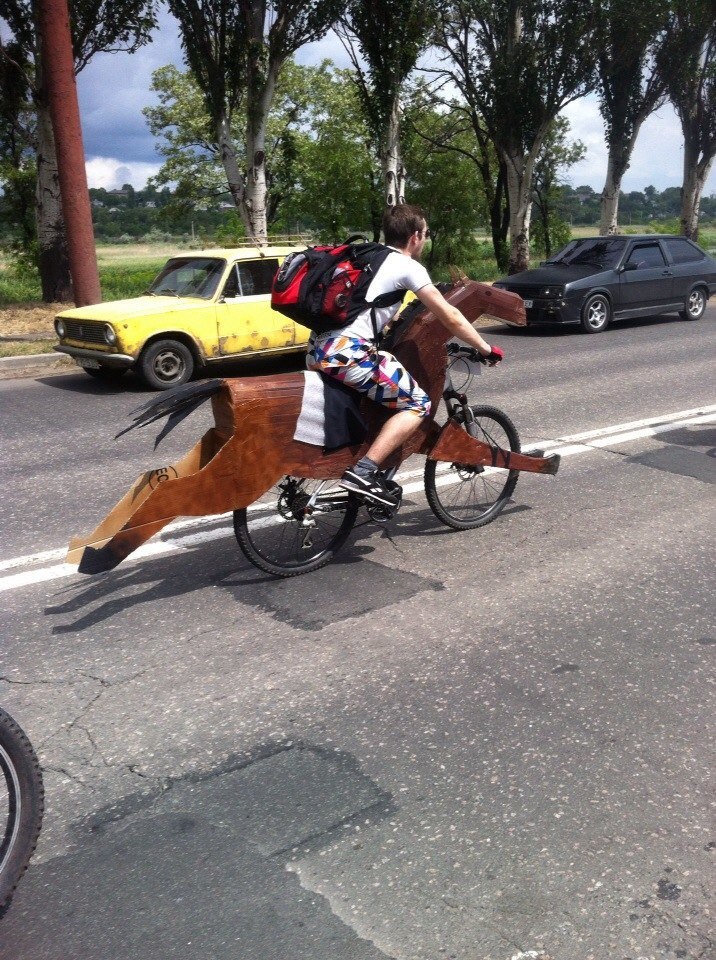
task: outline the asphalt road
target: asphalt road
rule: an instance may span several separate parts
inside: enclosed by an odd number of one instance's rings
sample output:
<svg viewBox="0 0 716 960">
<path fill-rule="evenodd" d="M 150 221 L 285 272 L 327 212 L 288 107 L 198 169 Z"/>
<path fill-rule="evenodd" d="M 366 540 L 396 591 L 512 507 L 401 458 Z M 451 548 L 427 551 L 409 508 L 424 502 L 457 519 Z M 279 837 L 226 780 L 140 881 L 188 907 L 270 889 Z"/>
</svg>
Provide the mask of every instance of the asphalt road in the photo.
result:
<svg viewBox="0 0 716 960">
<path fill-rule="evenodd" d="M 387 532 L 365 525 L 354 533 L 336 563 L 308 577 L 275 581 L 247 565 L 225 525 L 209 525 L 217 539 L 127 563 L 102 577 L 40 579 L 56 558 L 11 566 L 14 559 L 51 551 L 94 526 L 142 470 L 176 460 L 206 428 L 205 412 L 188 419 L 154 452 L 150 431 L 111 439 L 145 395 L 137 383 L 110 391 L 81 374 L 0 383 L 3 501 L 0 579 L 22 568 L 31 576 L 1 593 L 0 701 L 24 725 L 44 763 L 48 810 L 38 853 L 0 927 L 1 960 L 378 960 L 504 960 L 548 957 L 552 960 L 704 960 L 713 956 L 712 857 L 714 622 L 713 590 L 716 308 L 697 324 L 670 318 L 622 323 L 597 336 L 488 329 L 485 336 L 505 347 L 506 362 L 472 384 L 473 396 L 508 410 L 526 444 L 710 407 L 710 416 L 677 418 L 651 435 L 616 433 L 565 457 L 557 478 L 522 475 L 506 513 L 486 529 L 456 534 L 436 522 L 421 492 L 413 493 Z"/>
</svg>

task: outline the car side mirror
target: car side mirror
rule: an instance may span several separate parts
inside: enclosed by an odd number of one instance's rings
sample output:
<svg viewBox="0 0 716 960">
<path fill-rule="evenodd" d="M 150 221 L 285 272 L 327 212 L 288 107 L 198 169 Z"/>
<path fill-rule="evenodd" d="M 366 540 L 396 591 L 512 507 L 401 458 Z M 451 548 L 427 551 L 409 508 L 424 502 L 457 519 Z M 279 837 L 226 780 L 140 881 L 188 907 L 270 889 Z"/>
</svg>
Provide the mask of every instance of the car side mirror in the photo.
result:
<svg viewBox="0 0 716 960">
<path fill-rule="evenodd" d="M 622 272 L 630 272 L 638 269 L 638 268 L 643 261 L 639 263 L 631 262 L 625 264 L 622 268 Z"/>
</svg>

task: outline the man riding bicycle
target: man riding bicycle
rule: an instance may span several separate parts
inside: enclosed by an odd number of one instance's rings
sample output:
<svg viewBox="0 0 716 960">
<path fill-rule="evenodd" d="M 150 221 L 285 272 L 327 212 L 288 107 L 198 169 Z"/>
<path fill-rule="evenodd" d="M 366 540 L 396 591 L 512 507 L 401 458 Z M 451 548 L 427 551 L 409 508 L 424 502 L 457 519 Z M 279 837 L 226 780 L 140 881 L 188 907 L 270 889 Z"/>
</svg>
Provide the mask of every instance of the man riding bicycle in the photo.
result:
<svg viewBox="0 0 716 960">
<path fill-rule="evenodd" d="M 416 431 L 422 418 L 430 415 L 430 399 L 410 374 L 390 353 L 378 350 L 375 338 L 394 317 L 401 305 L 370 308 L 376 298 L 401 290 L 411 290 L 452 335 L 474 348 L 493 365 L 501 361 L 504 356 L 500 348 L 490 346 L 458 309 L 448 303 L 433 283 L 425 267 L 418 262 L 429 234 L 425 215 L 421 208 L 402 203 L 387 210 L 383 219 L 384 242 L 392 250 L 378 268 L 368 288 L 366 296 L 367 307 L 349 325 L 310 337 L 307 368 L 320 371 L 367 395 L 376 402 L 397 412 L 388 419 L 364 456 L 341 476 L 340 486 L 376 503 L 392 506 L 398 504 L 398 496 L 391 491 L 380 471 L 380 465 Z"/>
</svg>

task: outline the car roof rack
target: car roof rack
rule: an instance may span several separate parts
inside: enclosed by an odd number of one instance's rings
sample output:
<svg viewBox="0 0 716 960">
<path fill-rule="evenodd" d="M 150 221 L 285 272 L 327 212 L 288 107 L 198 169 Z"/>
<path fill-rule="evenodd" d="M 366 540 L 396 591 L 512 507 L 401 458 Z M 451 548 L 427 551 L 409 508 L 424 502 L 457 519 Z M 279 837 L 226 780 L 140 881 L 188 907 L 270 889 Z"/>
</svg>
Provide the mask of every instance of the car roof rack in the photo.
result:
<svg viewBox="0 0 716 960">
<path fill-rule="evenodd" d="M 301 234 L 287 234 L 277 235 L 267 235 L 266 242 L 263 246 L 294 246 L 306 245 L 311 241 L 312 237 Z M 231 243 L 232 247 L 241 248 L 256 248 L 260 251 L 264 248 L 254 240 L 244 238 Z"/>
</svg>

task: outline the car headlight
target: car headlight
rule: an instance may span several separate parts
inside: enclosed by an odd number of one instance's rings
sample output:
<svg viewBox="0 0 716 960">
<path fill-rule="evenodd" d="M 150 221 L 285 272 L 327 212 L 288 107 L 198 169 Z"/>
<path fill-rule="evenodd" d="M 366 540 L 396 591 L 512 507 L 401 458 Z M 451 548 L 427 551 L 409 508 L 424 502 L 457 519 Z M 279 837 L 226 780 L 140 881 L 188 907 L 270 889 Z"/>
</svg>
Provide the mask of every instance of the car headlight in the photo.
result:
<svg viewBox="0 0 716 960">
<path fill-rule="evenodd" d="M 506 289 L 506 284 L 504 283 L 499 282 L 495 282 L 491 285 L 495 288 L 500 289 Z"/>
<path fill-rule="evenodd" d="M 551 298 L 563 296 L 564 292 L 564 287 L 560 285 L 550 285 L 552 286 L 547 286 L 541 289 L 540 294 L 542 297 Z"/>
<path fill-rule="evenodd" d="M 60 339 L 64 338 L 66 332 L 66 328 L 65 324 L 63 320 L 58 318 L 54 323 L 57 335 Z"/>
<path fill-rule="evenodd" d="M 106 342 L 110 345 L 116 344 L 117 337 L 116 333 L 111 325 L 112 324 L 105 324 L 104 331 L 104 335 Z"/>
</svg>

